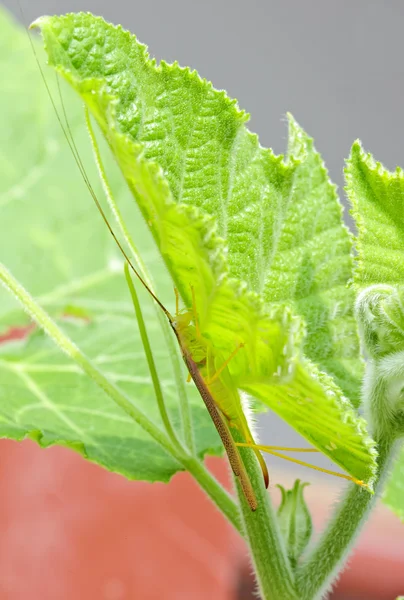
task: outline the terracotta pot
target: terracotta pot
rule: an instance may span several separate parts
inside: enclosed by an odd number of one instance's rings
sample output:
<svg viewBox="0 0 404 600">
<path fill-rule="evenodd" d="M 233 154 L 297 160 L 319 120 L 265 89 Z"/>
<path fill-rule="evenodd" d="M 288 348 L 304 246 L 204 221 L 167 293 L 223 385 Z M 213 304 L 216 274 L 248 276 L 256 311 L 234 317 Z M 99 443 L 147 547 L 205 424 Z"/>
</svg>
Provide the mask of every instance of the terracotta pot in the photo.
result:
<svg viewBox="0 0 404 600">
<path fill-rule="evenodd" d="M 43 451 L 30 441 L 19 443 L 3 440 L 0 444 L 0 480 L 2 487 L 0 504 L 0 597 L 9 600 L 70 600 L 75 597 L 90 600 L 186 600 L 252 598 L 252 583 L 242 575 L 250 572 L 245 547 L 239 538 L 186 473 L 177 474 L 169 485 L 131 482 L 87 462 L 70 450 L 54 447 Z M 404 526 L 383 507 L 379 507 L 360 538 L 348 569 L 344 572 L 332 598 L 392 600 L 404 589 Z M 326 516 L 326 508 L 335 496 L 337 487 L 318 484 L 307 488 L 307 498 L 313 512 L 316 526 L 320 526 Z M 209 467 L 223 481 L 228 483 L 228 470 L 224 459 L 209 459 Z M 272 478 L 289 485 L 294 475 L 272 471 Z"/>
<path fill-rule="evenodd" d="M 187 474 L 177 474 L 169 485 L 131 482 L 87 462 L 70 450 L 56 447 L 43 450 L 30 441 L 19 443 L 3 440 L 0 444 L 0 532 L 0 598 L 10 600 L 70 600 L 75 597 L 90 600 L 137 600 L 186 599 L 204 600 L 211 598 L 227 600 L 233 597 L 234 571 L 242 546 L 236 534 Z M 221 480 L 226 479 L 228 466 L 221 459 L 210 459 L 209 466 Z"/>
</svg>

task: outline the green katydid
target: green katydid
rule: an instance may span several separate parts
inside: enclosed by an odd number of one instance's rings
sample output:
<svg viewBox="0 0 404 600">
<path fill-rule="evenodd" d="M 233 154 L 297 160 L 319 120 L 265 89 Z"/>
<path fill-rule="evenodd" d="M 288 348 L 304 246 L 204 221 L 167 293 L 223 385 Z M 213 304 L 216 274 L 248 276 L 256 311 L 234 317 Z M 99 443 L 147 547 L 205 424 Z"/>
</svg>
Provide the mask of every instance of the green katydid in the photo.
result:
<svg viewBox="0 0 404 600">
<path fill-rule="evenodd" d="M 237 426 L 246 441 L 253 449 L 260 463 L 266 487 L 270 479 L 265 462 L 255 444 L 242 408 L 239 393 L 228 372 L 227 365 L 243 344 L 241 343 L 229 357 L 221 358 L 203 336 L 198 318 L 194 293 L 192 289 L 193 306 L 179 311 L 179 296 L 176 290 L 176 313 L 174 318 L 157 297 L 135 266 L 116 235 L 93 189 L 86 173 L 69 125 L 59 85 L 58 86 L 65 124 L 63 122 L 49 88 L 30 36 L 30 43 L 44 83 L 58 121 L 85 184 L 96 205 L 99 212 L 125 260 L 125 275 L 132 298 L 134 294 L 133 284 L 129 274 L 129 267 L 166 316 L 179 344 L 182 356 L 189 372 L 206 406 L 225 448 L 234 474 L 238 477 L 246 499 L 253 511 L 258 507 L 253 489 L 239 452 L 230 432 L 229 426 Z M 86 120 L 95 155 L 99 156 L 97 143 L 91 127 L 89 116 L 86 111 Z M 225 415 L 221 408 L 224 402 L 236 409 L 229 415 Z M 99 163 L 100 175 L 104 174 L 103 167 Z"/>
<path fill-rule="evenodd" d="M 205 379 L 201 373 L 201 368 L 209 372 L 210 365 L 214 362 L 212 349 L 201 336 L 195 304 L 192 309 L 180 311 L 178 294 L 176 290 L 176 313 L 174 318 L 148 286 L 130 260 L 111 228 L 101 207 L 99 207 L 102 216 L 125 258 L 125 275 L 131 295 L 135 303 L 133 283 L 130 276 L 129 267 L 161 308 L 166 316 L 179 344 L 183 358 L 190 375 L 196 386 L 201 396 L 224 445 L 233 473 L 238 477 L 245 496 L 252 510 L 256 510 L 257 504 L 254 492 L 240 455 L 229 428 L 229 423 L 238 427 L 242 432 L 256 454 L 262 467 L 266 487 L 269 482 L 267 467 L 254 442 L 244 414 L 241 410 L 238 422 L 222 414 L 218 399 L 218 394 L 222 398 L 230 393 L 238 393 L 236 389 L 230 390 L 226 388 L 221 379 L 226 371 L 228 362 L 232 359 L 232 355 L 213 373 L 210 379 Z"/>
</svg>

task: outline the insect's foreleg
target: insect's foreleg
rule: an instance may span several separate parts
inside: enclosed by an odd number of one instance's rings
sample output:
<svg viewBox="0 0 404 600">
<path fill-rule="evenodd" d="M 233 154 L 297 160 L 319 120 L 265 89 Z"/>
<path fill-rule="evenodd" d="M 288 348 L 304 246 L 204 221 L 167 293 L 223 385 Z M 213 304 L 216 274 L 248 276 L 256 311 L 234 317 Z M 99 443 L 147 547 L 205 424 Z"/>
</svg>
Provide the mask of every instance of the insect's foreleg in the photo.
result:
<svg viewBox="0 0 404 600">
<path fill-rule="evenodd" d="M 291 447 L 275 446 L 269 445 L 265 445 L 265 447 L 268 452 L 274 450 L 274 451 L 289 452 L 294 452 L 313 453 L 317 453 L 320 451 L 315 448 L 307 448 Z"/>
<path fill-rule="evenodd" d="M 218 379 L 220 375 L 239 351 L 240 349 L 244 347 L 244 343 L 240 343 L 237 347 L 222 364 L 209 379 L 206 380 L 207 385 L 211 385 L 214 381 Z"/>
</svg>

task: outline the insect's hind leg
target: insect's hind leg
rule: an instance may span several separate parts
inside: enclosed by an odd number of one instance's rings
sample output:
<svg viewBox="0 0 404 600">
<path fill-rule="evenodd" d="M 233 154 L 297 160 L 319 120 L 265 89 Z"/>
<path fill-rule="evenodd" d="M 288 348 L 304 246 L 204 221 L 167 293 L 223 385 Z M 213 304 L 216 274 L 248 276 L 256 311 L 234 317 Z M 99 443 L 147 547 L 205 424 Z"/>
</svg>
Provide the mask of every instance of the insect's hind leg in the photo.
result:
<svg viewBox="0 0 404 600">
<path fill-rule="evenodd" d="M 230 427 L 234 426 L 243 436 L 247 443 L 251 444 L 253 450 L 257 458 L 261 468 L 266 489 L 269 485 L 269 473 L 264 459 L 259 450 L 255 448 L 255 442 L 250 431 L 248 423 L 243 412 L 239 413 L 237 419 L 233 418 L 227 414 L 223 407 L 218 408 Z M 215 365 L 211 351 L 208 350 L 207 361 L 208 378 L 204 380 L 208 386 L 219 379 L 220 374 L 221 374 L 240 349 L 245 345 L 241 343 L 233 352 L 211 376 L 210 367 Z"/>
<path fill-rule="evenodd" d="M 207 395 L 202 395 L 209 412 L 209 413 L 223 443 L 231 467 L 234 474 L 238 479 L 246 499 L 252 511 L 257 510 L 258 504 L 251 482 L 236 444 L 232 437 L 226 417 L 223 416 L 220 410 L 215 404 L 212 399 L 208 399 Z"/>
</svg>

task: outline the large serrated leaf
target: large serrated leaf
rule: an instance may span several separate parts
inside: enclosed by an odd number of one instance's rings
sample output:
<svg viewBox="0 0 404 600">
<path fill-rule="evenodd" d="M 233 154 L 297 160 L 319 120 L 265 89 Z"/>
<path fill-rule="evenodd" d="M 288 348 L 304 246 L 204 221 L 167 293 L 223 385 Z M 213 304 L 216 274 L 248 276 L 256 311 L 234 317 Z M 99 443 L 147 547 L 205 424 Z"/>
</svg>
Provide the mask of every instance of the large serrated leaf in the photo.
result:
<svg viewBox="0 0 404 600">
<path fill-rule="evenodd" d="M 298 319 L 290 318 L 281 311 L 275 311 L 271 314 L 265 313 L 259 298 L 256 294 L 248 292 L 241 281 L 229 277 L 224 242 L 216 233 L 216 221 L 197 207 L 175 202 L 163 173 L 159 165 L 145 158 L 142 145 L 134 143 L 130 137 L 119 132 L 116 126 L 115 109 L 117 102 L 102 89 L 98 80 L 89 79 L 81 83 L 70 80 L 87 104 L 97 116 L 124 176 L 153 235 L 163 258 L 188 308 L 192 306 L 195 294 L 199 327 L 205 339 L 210 342 L 216 363 L 221 364 L 241 343 L 246 347 L 231 362 L 229 369 L 237 382 L 239 375 L 247 372 L 279 382 L 285 374 L 289 376 L 289 364 L 294 359 L 301 340 L 301 327 Z M 235 425 L 243 413 L 240 396 L 236 392 L 221 399 L 217 396 L 215 400 Z M 64 76 L 69 80 L 69 73 Z"/>
<path fill-rule="evenodd" d="M 341 220 L 341 207 L 319 156 L 314 150 L 310 138 L 290 119 L 288 162 L 259 145 L 258 138 L 245 127 L 248 116 L 222 92 L 214 90 L 211 84 L 188 69 L 149 60 L 146 47 L 136 41 L 135 37 L 119 28 L 105 27 L 102 21 L 88 15 L 76 15 L 74 19 L 67 17 L 52 21 L 45 34 L 51 62 L 71 70 L 75 80 L 94 78 L 104 82 L 109 93 L 119 99 L 116 108 L 120 130 L 141 144 L 145 156 L 159 164 L 168 180 L 175 201 L 202 208 L 217 219 L 217 232 L 228 242 L 228 258 L 232 275 L 249 283 L 252 290 L 265 293 L 267 301 L 283 300 L 292 303 L 308 324 L 307 354 L 337 379 L 353 402 L 358 402 L 361 366 L 358 360 L 358 340 L 352 312 L 353 296 L 345 285 L 351 275 L 351 244 L 349 235 Z M 106 120 L 98 120 L 106 134 Z"/>
<path fill-rule="evenodd" d="M 375 467 L 372 444 L 362 424 L 334 384 L 330 383 L 305 361 L 300 360 L 297 342 L 300 335 L 293 322 L 272 312 L 269 319 L 262 311 L 259 299 L 244 291 L 239 282 L 228 279 L 228 274 L 246 276 L 241 267 L 244 257 L 253 281 L 252 289 L 262 292 L 269 251 L 276 241 L 273 235 L 257 236 L 256 223 L 259 214 L 267 223 L 267 231 L 275 232 L 274 220 L 278 219 L 293 182 L 294 160 L 288 164 L 259 146 L 258 141 L 244 126 L 246 118 L 228 98 L 189 70 L 163 63 L 157 66 L 134 36 L 91 15 L 78 14 L 61 17 L 46 17 L 39 20 L 51 64 L 69 81 L 87 103 L 108 141 L 187 305 L 191 304 L 190 283 L 194 287 L 204 332 L 222 352 L 232 350 L 239 341 L 247 343 L 228 367 L 240 387 L 251 391 L 254 379 L 256 395 L 286 419 L 321 450 L 359 479 L 370 481 Z M 228 272 L 222 244 L 215 231 L 228 239 Z M 324 413 L 330 414 L 331 421 L 324 422 Z M 279 210 L 264 208 L 275 203 Z M 206 213 L 217 215 L 215 222 Z M 170 187 L 165 186 L 163 176 L 167 178 Z M 299 419 L 300 415 L 306 413 L 308 419 Z M 271 387 L 278 388 L 275 397 Z M 148 184 L 143 186 L 145 173 Z"/>
</svg>

